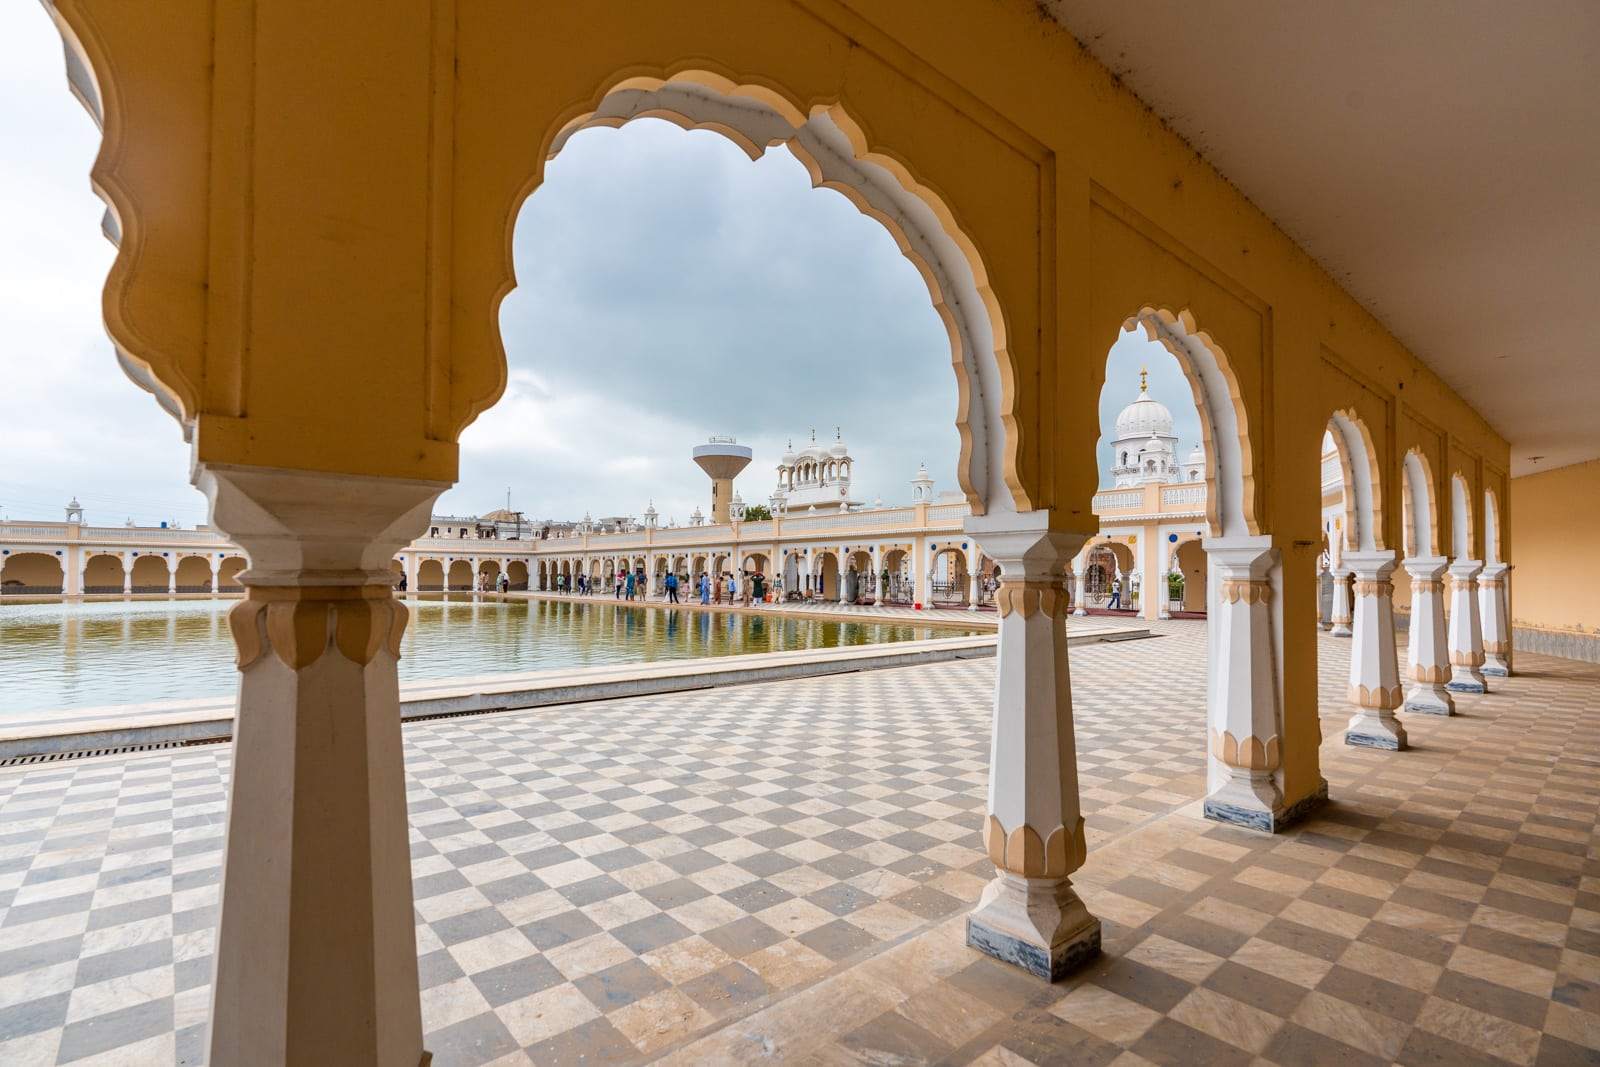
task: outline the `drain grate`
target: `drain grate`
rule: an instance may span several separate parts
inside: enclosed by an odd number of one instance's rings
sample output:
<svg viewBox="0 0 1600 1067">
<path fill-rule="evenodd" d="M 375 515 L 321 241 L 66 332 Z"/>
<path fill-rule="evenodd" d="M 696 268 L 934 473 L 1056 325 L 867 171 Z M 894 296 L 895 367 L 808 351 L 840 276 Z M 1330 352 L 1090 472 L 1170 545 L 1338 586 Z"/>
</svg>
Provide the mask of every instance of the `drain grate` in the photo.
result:
<svg viewBox="0 0 1600 1067">
<path fill-rule="evenodd" d="M 72 751 L 42 753 L 14 756 L 0 759 L 0 768 L 37 765 L 88 758 L 156 751 L 227 742 L 232 738 L 224 737 L 142 743 Z"/>
</svg>

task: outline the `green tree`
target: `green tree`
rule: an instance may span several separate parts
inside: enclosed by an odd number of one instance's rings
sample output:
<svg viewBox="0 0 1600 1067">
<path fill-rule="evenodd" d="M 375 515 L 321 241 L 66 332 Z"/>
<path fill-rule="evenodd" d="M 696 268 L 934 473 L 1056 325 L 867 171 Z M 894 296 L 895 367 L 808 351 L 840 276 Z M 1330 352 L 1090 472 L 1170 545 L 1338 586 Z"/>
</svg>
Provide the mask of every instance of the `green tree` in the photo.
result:
<svg viewBox="0 0 1600 1067">
<path fill-rule="evenodd" d="M 763 521 L 769 521 L 772 517 L 769 506 L 761 504 L 756 504 L 747 506 L 745 513 L 744 521 L 750 522 Z"/>
</svg>

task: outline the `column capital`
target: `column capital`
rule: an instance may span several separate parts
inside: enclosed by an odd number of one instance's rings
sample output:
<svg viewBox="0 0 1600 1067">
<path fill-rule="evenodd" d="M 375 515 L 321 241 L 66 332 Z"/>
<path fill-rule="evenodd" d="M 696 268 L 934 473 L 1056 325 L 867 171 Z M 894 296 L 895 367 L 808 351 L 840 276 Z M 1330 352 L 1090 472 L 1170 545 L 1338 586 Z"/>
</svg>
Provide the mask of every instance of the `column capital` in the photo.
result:
<svg viewBox="0 0 1600 1067">
<path fill-rule="evenodd" d="M 1222 578 L 1245 581 L 1259 580 L 1266 577 L 1280 555 L 1269 536 L 1234 536 L 1230 537 L 1207 537 L 1202 539 L 1202 547 L 1207 554 L 1207 565 L 1217 567 Z"/>
<path fill-rule="evenodd" d="M 1395 552 L 1387 551 L 1347 551 L 1344 555 L 1344 565 L 1354 573 L 1357 581 L 1383 581 L 1388 579 L 1399 565 L 1399 561 Z"/>
<path fill-rule="evenodd" d="M 1469 581 L 1475 579 L 1484 569 L 1483 561 L 1456 559 L 1449 564 L 1448 571 L 1452 578 L 1462 581 Z"/>
<path fill-rule="evenodd" d="M 1403 560 L 1403 567 L 1414 580 L 1436 582 L 1441 581 L 1449 566 L 1449 560 L 1444 557 L 1409 557 Z"/>
<path fill-rule="evenodd" d="M 1059 582 L 1067 565 L 1082 548 L 1090 535 L 1082 532 L 1049 529 L 1047 512 L 1036 511 L 1024 513 L 997 513 L 968 517 L 963 526 L 964 532 L 979 542 L 983 552 L 1000 566 L 1002 581 Z"/>
<path fill-rule="evenodd" d="M 239 577 L 246 586 L 376 585 L 389 583 L 392 556 L 427 528 L 433 503 L 450 483 L 247 466 L 197 463 L 191 478 L 209 500 L 211 524 L 247 551 L 250 565 Z"/>
</svg>

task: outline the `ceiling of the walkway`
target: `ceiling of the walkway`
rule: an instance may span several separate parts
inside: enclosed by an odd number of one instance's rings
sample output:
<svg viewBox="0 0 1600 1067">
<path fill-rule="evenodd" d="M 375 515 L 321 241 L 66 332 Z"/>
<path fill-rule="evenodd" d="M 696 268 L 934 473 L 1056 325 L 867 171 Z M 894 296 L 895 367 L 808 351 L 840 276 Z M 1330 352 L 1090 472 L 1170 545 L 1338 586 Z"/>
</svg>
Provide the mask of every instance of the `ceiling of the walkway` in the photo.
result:
<svg viewBox="0 0 1600 1067">
<path fill-rule="evenodd" d="M 1511 442 L 1515 475 L 1600 456 L 1600 343 L 1596 327 L 1600 288 L 1600 5 L 1590 0 L 1347 0 L 1321 3 L 1268 0 L 1046 0 L 1061 24 L 1236 185 Z"/>
</svg>

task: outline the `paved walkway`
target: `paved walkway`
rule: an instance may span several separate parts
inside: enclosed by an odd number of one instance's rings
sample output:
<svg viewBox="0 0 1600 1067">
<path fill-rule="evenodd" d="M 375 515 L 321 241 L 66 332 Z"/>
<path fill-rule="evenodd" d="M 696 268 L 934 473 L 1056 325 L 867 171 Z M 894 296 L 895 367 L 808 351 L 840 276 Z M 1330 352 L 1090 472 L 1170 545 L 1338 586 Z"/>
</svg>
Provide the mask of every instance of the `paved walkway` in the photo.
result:
<svg viewBox="0 0 1600 1067">
<path fill-rule="evenodd" d="M 1341 745 L 1347 643 L 1323 637 L 1324 767 L 1336 802 L 1294 832 L 1270 838 L 1193 817 L 1204 788 L 1203 624 L 1158 623 L 1159 639 L 1073 649 L 1078 736 L 1092 859 L 1076 880 L 1105 927 L 1106 953 L 1053 987 L 964 948 L 962 918 L 992 871 L 979 846 L 993 661 L 972 661 L 416 724 L 405 730 L 424 1014 L 437 1066 L 573 1063 L 987 1064 L 1595 1063 L 1600 1043 L 1600 848 L 1594 840 L 1600 764 L 1600 667 L 1521 654 L 1522 675 L 1462 704 L 1458 719 L 1408 718 L 1415 750 L 1397 755 Z M 207 748 L 0 772 L 0 1063 L 201 1063 L 229 751 Z"/>
</svg>

